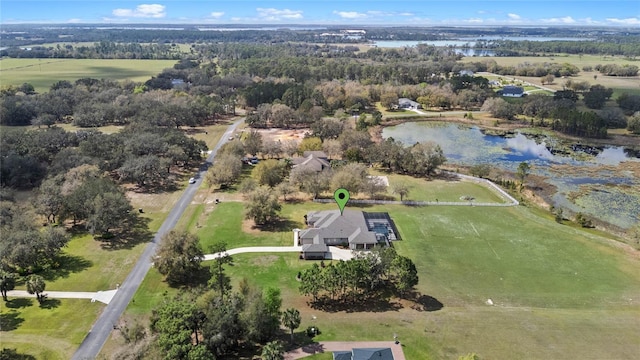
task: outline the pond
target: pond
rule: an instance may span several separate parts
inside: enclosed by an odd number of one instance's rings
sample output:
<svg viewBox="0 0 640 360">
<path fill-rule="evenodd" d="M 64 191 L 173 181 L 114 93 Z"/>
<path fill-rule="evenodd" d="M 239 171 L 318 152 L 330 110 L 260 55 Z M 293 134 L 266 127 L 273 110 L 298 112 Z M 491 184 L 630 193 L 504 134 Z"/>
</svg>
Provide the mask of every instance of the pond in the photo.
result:
<svg viewBox="0 0 640 360">
<path fill-rule="evenodd" d="M 640 159 L 630 156 L 628 151 L 621 147 L 606 147 L 601 149 L 581 146 L 590 153 L 581 153 L 578 158 L 562 155 L 558 140 L 547 135 L 536 140 L 520 133 L 510 138 L 489 135 L 485 135 L 479 128 L 440 122 L 410 122 L 383 129 L 383 138 L 391 137 L 407 145 L 419 142 L 433 141 L 441 146 L 449 163 L 468 165 L 487 163 L 502 169 L 515 172 L 520 162 L 526 161 L 531 165 L 533 174 L 544 176 L 546 182 L 557 187 L 557 192 L 551 197 L 551 202 L 573 212 L 581 212 L 623 228 L 628 228 L 639 222 L 640 208 L 640 178 L 636 176 L 640 170 Z"/>
</svg>

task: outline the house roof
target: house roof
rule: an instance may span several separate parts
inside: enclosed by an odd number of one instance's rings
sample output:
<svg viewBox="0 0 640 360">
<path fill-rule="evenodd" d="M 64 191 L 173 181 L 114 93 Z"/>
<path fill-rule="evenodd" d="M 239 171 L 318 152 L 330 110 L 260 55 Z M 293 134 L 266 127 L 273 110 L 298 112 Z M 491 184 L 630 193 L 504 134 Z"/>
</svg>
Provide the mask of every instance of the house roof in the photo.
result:
<svg viewBox="0 0 640 360">
<path fill-rule="evenodd" d="M 347 351 L 337 351 L 333 352 L 333 359 L 336 360 L 394 360 L 393 354 L 391 348 L 354 348 L 351 352 Z"/>
<path fill-rule="evenodd" d="M 504 94 L 522 94 L 524 93 L 524 89 L 522 87 L 516 86 L 508 85 L 503 87 L 502 92 Z"/>
<path fill-rule="evenodd" d="M 324 244 L 317 244 L 313 243 L 315 244 L 306 244 L 302 246 L 302 252 L 327 252 L 328 250 L 327 246 Z"/>
<path fill-rule="evenodd" d="M 320 243 L 325 239 L 348 239 L 348 242 L 354 244 L 377 244 L 377 240 L 376 233 L 369 230 L 364 213 L 360 211 L 345 209 L 341 216 L 340 210 L 310 212 L 307 217 L 307 222 L 313 224 L 313 228 L 303 230 L 299 236 L 302 239 L 313 239 L 313 243 Z"/>
<path fill-rule="evenodd" d="M 322 151 L 304 151 L 303 153 L 303 157 L 306 158 L 312 155 L 317 158 L 323 159 L 327 159 L 328 158 L 326 154 Z"/>
<path fill-rule="evenodd" d="M 398 104 L 401 105 L 405 105 L 416 106 L 420 105 L 419 103 L 410 99 L 406 98 L 399 98 L 398 100 Z"/>
<path fill-rule="evenodd" d="M 297 158 L 292 159 L 293 168 L 301 168 L 310 169 L 316 172 L 320 172 L 331 167 L 330 163 L 326 160 L 326 156 L 323 152 L 315 151 L 310 151 L 308 156 Z M 325 155 L 322 157 L 317 155 Z M 315 154 L 319 152 L 321 154 Z M 307 154 L 307 152 L 304 153 Z"/>
</svg>

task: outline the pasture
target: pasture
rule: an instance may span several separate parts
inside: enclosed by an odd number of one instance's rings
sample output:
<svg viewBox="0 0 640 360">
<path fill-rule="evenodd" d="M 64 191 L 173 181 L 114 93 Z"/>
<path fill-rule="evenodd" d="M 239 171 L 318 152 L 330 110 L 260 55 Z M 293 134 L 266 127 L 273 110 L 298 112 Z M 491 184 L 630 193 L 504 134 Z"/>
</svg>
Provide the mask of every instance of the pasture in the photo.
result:
<svg viewBox="0 0 640 360">
<path fill-rule="evenodd" d="M 362 208 L 371 211 L 388 211 L 398 226 L 404 240 L 395 243 L 397 251 L 415 261 L 420 276 L 419 293 L 430 297 L 443 304 L 442 310 L 432 311 L 412 308 L 413 302 L 392 300 L 388 309 L 377 308 L 361 311 L 322 311 L 309 307 L 306 299 L 297 293 L 296 273 L 310 264 L 294 254 L 242 254 L 234 256 L 235 266 L 227 268 L 235 283 L 244 278 L 263 287 L 274 286 L 282 289 L 284 307 L 300 308 L 303 320 L 300 329 L 314 324 L 322 330 L 319 341 L 391 340 L 394 333 L 398 333 L 408 359 L 449 359 L 473 352 L 484 358 L 564 358 L 567 354 L 581 358 L 631 358 L 637 349 L 640 309 L 640 265 L 636 258 L 612 245 L 606 239 L 541 217 L 524 207 L 504 208 L 449 207 L 445 206 L 409 207 L 395 205 Z M 283 213 L 294 222 L 309 209 L 331 209 L 336 206 L 304 203 L 284 206 Z M 234 239 L 250 236 L 237 225 L 236 236 L 224 236 L 229 248 L 236 247 Z M 231 216 L 220 206 L 211 213 L 211 217 Z M 491 298 L 494 305 L 486 304 Z"/>
<path fill-rule="evenodd" d="M 428 311 L 407 300 L 391 299 L 389 305 L 361 311 L 323 311 L 309 307 L 305 297 L 299 295 L 295 278 L 297 272 L 313 264 L 300 260 L 297 253 L 245 254 L 234 255 L 234 265 L 227 270 L 236 286 L 242 278 L 262 287 L 276 286 L 282 290 L 283 307 L 297 307 L 302 313 L 302 323 L 298 331 L 312 325 L 318 326 L 322 332 L 318 341 L 392 340 L 395 332 L 403 344 L 407 359 L 449 359 L 473 352 L 484 358 L 533 358 L 538 359 L 574 357 L 589 359 L 612 358 L 632 358 L 637 348 L 637 334 L 640 329 L 640 264 L 636 253 L 597 231 L 584 231 L 574 226 L 557 224 L 546 213 L 524 207 L 488 208 L 465 206 L 436 206 L 412 207 L 390 205 L 386 206 L 357 206 L 365 211 L 385 211 L 391 214 L 404 240 L 394 243 L 397 251 L 415 261 L 420 278 L 416 291 L 443 305 L 439 311 Z M 205 252 L 214 241 L 227 241 L 227 248 L 246 246 L 290 246 L 292 238 L 291 229 L 303 226 L 303 215 L 312 210 L 333 209 L 336 205 L 299 202 L 284 204 L 281 214 L 283 221 L 268 229 L 256 229 L 243 219 L 244 208 L 241 202 L 228 201 L 215 205 L 209 201 L 214 194 L 202 194 L 180 224 L 199 235 Z M 458 198 L 462 191 L 492 198 L 492 193 L 481 195 L 488 190 L 470 183 L 441 183 L 392 178 L 391 182 L 402 180 L 409 182 L 416 197 Z M 135 297 L 138 301 L 130 305 L 126 317 L 142 318 L 165 297 L 162 292 L 174 293 L 153 269 Z M 109 340 L 108 349 L 118 348 L 114 340 Z"/>
<path fill-rule="evenodd" d="M 73 82 L 78 79 L 87 77 L 100 79 L 127 80 L 143 82 L 156 75 L 166 68 L 172 67 L 177 61 L 171 60 L 138 60 L 106 59 L 18 59 L 2 58 L 0 62 L 0 80 L 3 85 L 19 85 L 26 82 L 32 84 L 38 92 L 47 92 L 52 84 L 60 80 L 66 80 Z"/>
<path fill-rule="evenodd" d="M 586 81 L 593 85 L 597 84 L 614 89 L 613 99 L 617 98 L 621 93 L 625 92 L 635 94 L 640 94 L 640 81 L 639 77 L 626 77 L 606 76 L 601 74 L 597 71 L 583 71 L 582 68 L 589 65 L 593 68 L 599 64 L 604 65 L 608 64 L 629 65 L 640 65 L 639 61 L 621 57 L 617 57 L 594 55 L 577 55 L 559 54 L 561 55 L 514 57 L 466 57 L 461 60 L 463 63 L 480 62 L 491 60 L 502 66 L 515 66 L 526 63 L 530 64 L 539 63 L 554 63 L 558 64 L 569 63 L 575 65 L 580 69 L 580 73 L 576 76 L 569 78 L 573 81 Z M 504 75 L 503 78 L 510 79 L 514 78 L 535 84 L 540 84 L 540 78 L 520 76 Z M 564 84 L 568 79 L 557 79 L 551 84 L 545 86 L 555 90 L 561 90 Z"/>
</svg>

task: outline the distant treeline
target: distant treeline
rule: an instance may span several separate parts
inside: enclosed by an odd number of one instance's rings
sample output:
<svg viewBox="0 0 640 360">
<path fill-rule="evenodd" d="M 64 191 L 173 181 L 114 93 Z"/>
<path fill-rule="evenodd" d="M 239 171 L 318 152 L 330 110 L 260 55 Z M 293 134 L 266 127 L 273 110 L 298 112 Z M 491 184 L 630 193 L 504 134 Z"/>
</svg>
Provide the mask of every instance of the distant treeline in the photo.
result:
<svg viewBox="0 0 640 360">
<path fill-rule="evenodd" d="M 90 46 L 82 45 L 75 45 L 69 44 L 52 46 L 14 47 L 10 47 L 0 51 L 0 57 L 23 58 L 65 58 L 88 59 L 157 59 L 176 60 L 180 59 L 183 55 L 176 44 L 151 44 L 129 43 L 117 43 L 109 41 L 99 41 Z"/>
<path fill-rule="evenodd" d="M 480 49 L 489 49 L 495 51 L 496 56 L 525 56 L 535 54 L 553 54 L 560 53 L 575 54 L 614 55 L 631 57 L 640 56 L 640 36 L 621 36 L 617 37 L 608 37 L 596 40 L 582 41 L 532 41 L 524 40 L 520 41 L 504 40 L 478 41 L 473 48 Z"/>
</svg>

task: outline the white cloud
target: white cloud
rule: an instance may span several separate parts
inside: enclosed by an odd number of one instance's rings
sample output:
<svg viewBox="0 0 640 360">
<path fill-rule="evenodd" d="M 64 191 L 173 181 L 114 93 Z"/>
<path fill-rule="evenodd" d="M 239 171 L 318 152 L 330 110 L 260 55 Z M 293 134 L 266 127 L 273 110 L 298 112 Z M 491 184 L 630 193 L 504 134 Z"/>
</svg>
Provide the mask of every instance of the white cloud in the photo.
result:
<svg viewBox="0 0 640 360">
<path fill-rule="evenodd" d="M 640 25 L 640 18 L 626 18 L 622 19 L 616 18 L 607 18 L 606 20 L 611 23 L 615 24 L 624 25 Z"/>
<path fill-rule="evenodd" d="M 408 12 L 401 12 L 403 13 L 399 13 L 398 15 L 403 16 L 414 16 L 415 14 Z"/>
<path fill-rule="evenodd" d="M 484 22 L 484 20 L 480 18 L 479 18 L 470 18 L 462 21 L 466 22 L 464 23 L 479 24 Z"/>
<path fill-rule="evenodd" d="M 541 19 L 542 22 L 554 24 L 572 24 L 576 23 L 576 19 L 575 21 L 571 16 L 565 16 L 567 17 L 555 18 Z"/>
<path fill-rule="evenodd" d="M 356 11 L 335 11 L 332 13 L 336 14 L 341 17 L 347 19 L 357 19 L 366 18 L 367 14 L 355 12 Z"/>
<path fill-rule="evenodd" d="M 165 5 L 155 4 L 142 4 L 133 9 L 125 9 L 121 8 L 115 9 L 112 12 L 113 15 L 119 17 L 151 18 L 162 18 L 166 16 L 165 9 Z"/>
<path fill-rule="evenodd" d="M 226 13 L 222 12 L 211 12 L 210 15 L 211 18 L 213 18 L 217 19 L 221 17 Z"/>
<path fill-rule="evenodd" d="M 508 16 L 510 19 L 515 20 L 519 20 L 521 18 L 520 15 L 513 13 L 509 13 Z"/>
<path fill-rule="evenodd" d="M 303 19 L 303 11 L 299 10 L 282 9 L 268 8 L 257 8 L 258 15 L 261 20 L 278 21 L 284 19 L 289 19 L 287 20 L 296 19 Z"/>
<path fill-rule="evenodd" d="M 68 23 L 81 23 L 83 22 L 82 19 L 76 18 L 72 18 L 65 21 Z"/>
</svg>

